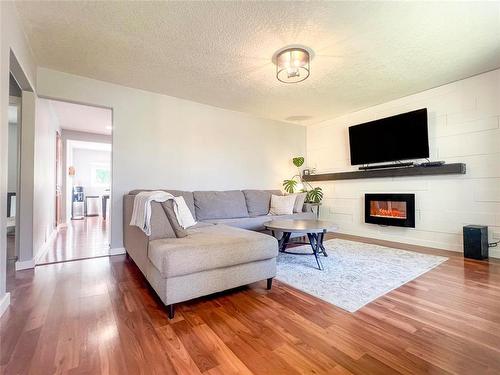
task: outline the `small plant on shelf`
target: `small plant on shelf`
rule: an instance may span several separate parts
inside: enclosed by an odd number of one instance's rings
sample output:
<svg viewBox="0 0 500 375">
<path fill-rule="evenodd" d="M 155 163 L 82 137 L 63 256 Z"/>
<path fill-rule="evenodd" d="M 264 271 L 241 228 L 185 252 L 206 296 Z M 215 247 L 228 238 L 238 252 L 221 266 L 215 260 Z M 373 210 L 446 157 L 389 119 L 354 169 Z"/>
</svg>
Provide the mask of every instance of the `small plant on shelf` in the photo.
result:
<svg viewBox="0 0 500 375">
<path fill-rule="evenodd" d="M 304 163 L 304 157 L 296 157 L 292 159 L 293 164 L 297 167 L 298 173 L 293 176 L 289 179 L 283 181 L 283 187 L 286 192 L 290 194 L 297 192 L 306 192 L 306 203 L 320 203 L 323 197 L 323 193 L 321 187 L 312 187 L 308 182 L 304 180 L 301 173 L 300 168 Z"/>
</svg>

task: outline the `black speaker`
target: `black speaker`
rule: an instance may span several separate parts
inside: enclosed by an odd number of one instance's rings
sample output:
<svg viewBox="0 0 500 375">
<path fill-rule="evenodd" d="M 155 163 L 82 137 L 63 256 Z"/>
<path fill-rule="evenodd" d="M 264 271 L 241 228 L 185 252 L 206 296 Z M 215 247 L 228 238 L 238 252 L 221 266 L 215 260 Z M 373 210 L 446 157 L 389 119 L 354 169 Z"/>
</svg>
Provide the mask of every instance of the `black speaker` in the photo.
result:
<svg viewBox="0 0 500 375">
<path fill-rule="evenodd" d="M 464 258 L 480 259 L 479 260 L 488 258 L 488 226 L 471 225 L 463 226 Z"/>
</svg>

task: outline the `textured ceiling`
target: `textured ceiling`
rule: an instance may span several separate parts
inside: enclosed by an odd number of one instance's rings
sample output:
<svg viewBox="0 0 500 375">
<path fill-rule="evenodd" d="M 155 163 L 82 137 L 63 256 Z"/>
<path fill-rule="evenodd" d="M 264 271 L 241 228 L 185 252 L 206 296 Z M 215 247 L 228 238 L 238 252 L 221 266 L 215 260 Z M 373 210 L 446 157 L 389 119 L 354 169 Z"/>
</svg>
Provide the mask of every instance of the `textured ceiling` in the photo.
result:
<svg viewBox="0 0 500 375">
<path fill-rule="evenodd" d="M 38 62 L 41 66 L 128 86 L 153 91 L 273 119 L 309 124 L 500 67 L 500 2 L 192 2 L 80 2 L 16 2 L 17 7 Z M 288 85 L 276 80 L 272 56 L 278 49 L 291 44 L 304 45 L 313 50 L 315 56 L 311 65 L 311 76 L 303 83 Z"/>
<path fill-rule="evenodd" d="M 108 109 L 65 102 L 52 100 L 48 100 L 50 103 L 59 121 L 59 125 L 63 129 L 100 134 L 110 135 L 112 132 L 112 111 Z"/>
</svg>

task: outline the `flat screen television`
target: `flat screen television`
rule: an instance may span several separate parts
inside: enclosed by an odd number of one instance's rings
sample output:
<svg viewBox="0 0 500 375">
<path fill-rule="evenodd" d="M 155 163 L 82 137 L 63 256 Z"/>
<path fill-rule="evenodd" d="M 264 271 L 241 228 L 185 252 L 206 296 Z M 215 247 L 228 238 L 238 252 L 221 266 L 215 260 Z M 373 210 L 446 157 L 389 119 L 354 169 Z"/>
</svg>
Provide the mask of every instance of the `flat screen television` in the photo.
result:
<svg viewBox="0 0 500 375">
<path fill-rule="evenodd" d="M 355 165 L 423 158 L 429 158 L 429 153 L 427 115 L 427 108 L 421 109 L 373 121 L 349 127 L 349 137 L 351 165 Z"/>
</svg>

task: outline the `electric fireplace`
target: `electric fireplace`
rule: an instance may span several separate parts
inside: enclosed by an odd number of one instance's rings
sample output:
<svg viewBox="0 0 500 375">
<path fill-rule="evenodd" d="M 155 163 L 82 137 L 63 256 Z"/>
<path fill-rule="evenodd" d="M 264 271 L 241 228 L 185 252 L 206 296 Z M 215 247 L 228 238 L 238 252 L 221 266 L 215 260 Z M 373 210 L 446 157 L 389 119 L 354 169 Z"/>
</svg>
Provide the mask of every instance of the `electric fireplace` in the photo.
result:
<svg viewBox="0 0 500 375">
<path fill-rule="evenodd" d="M 415 194 L 408 194 L 380 193 L 378 194 L 365 194 L 365 222 L 375 224 L 391 226 L 410 227 L 415 228 Z"/>
</svg>

